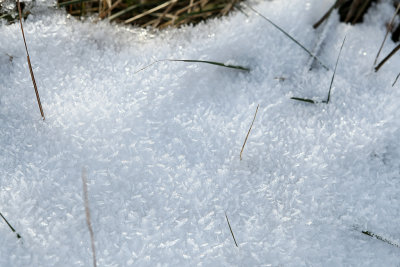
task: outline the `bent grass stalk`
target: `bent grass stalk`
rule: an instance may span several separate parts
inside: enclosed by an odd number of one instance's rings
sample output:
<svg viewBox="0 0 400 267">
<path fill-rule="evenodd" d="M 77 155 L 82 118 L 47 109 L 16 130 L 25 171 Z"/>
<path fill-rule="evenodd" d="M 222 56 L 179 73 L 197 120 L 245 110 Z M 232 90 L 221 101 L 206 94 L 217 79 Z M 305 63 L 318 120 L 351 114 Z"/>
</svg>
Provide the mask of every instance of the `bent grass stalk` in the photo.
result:
<svg viewBox="0 0 400 267">
<path fill-rule="evenodd" d="M 97 266 L 96 253 L 95 247 L 94 234 L 91 223 L 90 213 L 88 197 L 87 180 L 86 175 L 86 171 L 84 167 L 82 170 L 83 195 L 84 197 L 84 203 L 86 218 L 86 222 L 89 230 L 91 242 L 91 246 L 93 259 L 93 266 L 95 267 Z"/>
<path fill-rule="evenodd" d="M 247 140 L 251 131 L 253 125 L 256 118 L 259 107 L 259 103 L 258 105 L 255 112 L 254 117 L 249 129 L 243 144 L 240 154 L 240 160 L 242 160 L 242 154 L 244 150 Z"/>
<path fill-rule="evenodd" d="M 18 239 L 22 238 L 21 237 L 20 234 L 16 232 L 16 231 L 7 220 L 0 211 L 0 215 L 12 231 L 12 232 L 16 233 Z"/>
<path fill-rule="evenodd" d="M 277 29 L 280 31 L 295 43 L 300 47 L 318 62 L 322 65 L 321 66 L 327 70 L 329 70 L 329 68 L 324 64 L 322 62 L 318 57 L 311 52 L 303 45 L 288 33 L 272 21 L 268 18 L 253 8 L 248 5 L 244 3 L 240 3 L 245 6 L 264 19 Z"/>
<path fill-rule="evenodd" d="M 235 244 L 237 248 L 238 246 L 238 245 L 236 241 L 235 237 L 233 233 L 233 230 L 232 229 L 228 218 L 226 212 L 225 213 L 226 221 L 227 221 L 229 228 Z"/>
<path fill-rule="evenodd" d="M 39 94 L 34 76 L 33 70 L 31 65 L 30 58 L 27 46 L 23 28 L 22 20 L 22 16 L 20 4 L 19 0 L 17 0 L 17 3 L 19 15 L 20 25 L 23 38 L 27 56 L 27 60 L 29 68 L 32 81 L 34 87 L 37 100 L 42 118 L 45 120 L 45 116 L 43 110 L 40 99 Z"/>
<path fill-rule="evenodd" d="M 328 104 L 330 100 L 331 91 L 335 75 L 337 67 L 342 50 L 343 47 L 346 39 L 346 35 L 343 40 L 342 44 L 339 51 L 335 66 L 331 80 L 328 93 L 327 99 L 320 102 L 323 103 Z M 291 97 L 291 99 L 304 102 L 315 104 L 318 103 L 318 102 L 311 99 L 296 97 Z"/>
<path fill-rule="evenodd" d="M 198 63 L 202 63 L 220 66 L 223 67 L 235 69 L 249 72 L 250 70 L 250 68 L 240 66 L 236 65 L 225 64 L 223 63 L 211 61 L 197 60 L 177 59 L 164 59 L 160 60 L 157 60 L 144 67 L 140 69 L 133 73 L 135 74 L 148 68 L 157 63 L 162 62 L 168 61 L 173 62 L 181 62 Z"/>
</svg>

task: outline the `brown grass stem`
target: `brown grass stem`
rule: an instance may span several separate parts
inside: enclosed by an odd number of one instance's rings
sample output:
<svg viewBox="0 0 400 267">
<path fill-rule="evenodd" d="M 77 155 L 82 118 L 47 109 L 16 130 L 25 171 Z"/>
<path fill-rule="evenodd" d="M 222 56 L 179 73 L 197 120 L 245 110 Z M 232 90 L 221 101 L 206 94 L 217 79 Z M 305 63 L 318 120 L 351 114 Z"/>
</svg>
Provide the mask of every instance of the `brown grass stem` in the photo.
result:
<svg viewBox="0 0 400 267">
<path fill-rule="evenodd" d="M 225 213 L 226 221 L 227 221 L 229 228 L 235 244 L 236 246 L 237 248 L 238 246 L 237 242 L 233 233 L 233 230 L 232 229 L 228 218 L 226 212 Z"/>
<path fill-rule="evenodd" d="M 23 27 L 22 20 L 22 16 L 20 4 L 19 0 L 17 0 L 17 3 L 19 15 L 20 25 L 23 38 L 27 56 L 27 60 L 29 68 L 32 81 L 34 87 L 37 100 L 42 118 L 45 120 L 45 117 L 40 99 L 39 94 L 34 76 L 33 70 L 32 68 L 29 54 L 25 37 Z"/>
<path fill-rule="evenodd" d="M 247 140 L 251 131 L 253 125 L 256 118 L 259 107 L 259 103 L 258 105 L 255 112 L 254 117 L 251 124 L 245 139 L 240 153 L 240 160 L 242 160 L 242 154 L 244 150 Z"/>
<path fill-rule="evenodd" d="M 93 266 L 96 267 L 97 265 L 95 245 L 94 234 L 92 227 L 90 213 L 88 197 L 87 181 L 86 172 L 85 168 L 83 168 L 82 173 L 83 193 L 84 199 L 84 203 L 86 218 L 86 222 L 89 230 L 91 242 L 91 246 L 93 258 Z"/>
<path fill-rule="evenodd" d="M 393 25 L 395 18 L 398 13 L 400 9 L 400 3 L 399 3 L 391 20 L 388 26 L 387 25 L 386 33 L 379 49 L 375 59 L 374 61 L 374 65 L 376 65 L 377 61 L 382 49 L 390 31 L 390 29 Z"/>
<path fill-rule="evenodd" d="M 379 71 L 380 68 L 395 54 L 400 48 L 400 44 L 398 45 L 383 59 L 375 68 L 375 72 Z"/>
</svg>

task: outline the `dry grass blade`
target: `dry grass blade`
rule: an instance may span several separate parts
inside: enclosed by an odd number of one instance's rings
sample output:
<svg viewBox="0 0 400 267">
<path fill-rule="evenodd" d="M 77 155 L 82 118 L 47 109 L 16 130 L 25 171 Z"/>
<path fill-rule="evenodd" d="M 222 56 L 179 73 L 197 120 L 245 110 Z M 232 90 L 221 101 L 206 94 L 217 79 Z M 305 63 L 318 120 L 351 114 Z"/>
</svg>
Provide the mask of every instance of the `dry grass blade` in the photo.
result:
<svg viewBox="0 0 400 267">
<path fill-rule="evenodd" d="M 400 76 L 400 72 L 396 77 L 395 81 L 393 82 L 392 87 L 396 84 L 397 81 Z"/>
<path fill-rule="evenodd" d="M 344 38 L 338 54 L 337 60 L 336 61 L 334 70 L 331 81 L 330 85 L 327 99 L 324 103 L 329 103 L 330 99 L 331 91 L 334 79 L 336 72 L 337 67 L 342 50 L 343 47 L 346 39 L 346 35 Z"/>
<path fill-rule="evenodd" d="M 251 124 L 245 139 L 240 153 L 240 160 L 242 160 L 242 154 L 244 150 L 247 140 L 251 131 L 253 125 L 256 118 L 259 107 L 259 103 L 258 105 L 255 112 L 254 117 Z"/>
<path fill-rule="evenodd" d="M 16 233 L 18 239 L 21 238 L 21 237 L 11 225 L 3 215 L 0 211 L 0 215 L 12 231 L 12 232 Z"/>
<path fill-rule="evenodd" d="M 391 20 L 388 26 L 387 27 L 386 33 L 379 49 L 375 59 L 374 61 L 374 65 L 376 64 L 379 56 L 386 40 L 388 35 L 390 31 L 390 29 L 393 25 L 395 18 L 399 11 L 400 7 L 400 3 L 399 3 Z"/>
<path fill-rule="evenodd" d="M 238 246 L 238 244 L 237 243 L 231 227 L 229 220 L 225 211 L 225 215 L 230 231 L 232 236 L 235 244 L 236 246 L 237 248 Z"/>
<path fill-rule="evenodd" d="M 362 233 L 369 236 L 377 239 L 393 246 L 400 248 L 400 245 L 397 244 L 381 236 L 376 234 L 369 231 L 361 231 L 361 233 Z"/>
<path fill-rule="evenodd" d="M 135 74 L 148 68 L 157 63 L 166 61 L 179 62 L 184 62 L 199 63 L 203 63 L 208 64 L 215 65 L 228 68 L 236 69 L 244 71 L 250 71 L 250 69 L 248 68 L 236 65 L 231 65 L 218 62 L 211 61 L 197 60 L 176 59 L 175 59 L 161 59 L 163 60 L 159 60 L 155 61 L 148 65 L 134 72 L 134 74 Z"/>
<path fill-rule="evenodd" d="M 244 3 L 241 3 L 245 6 L 261 17 L 268 22 L 273 26 L 280 31 L 295 43 L 300 47 L 318 62 L 319 62 L 319 64 L 327 70 L 329 70 L 329 68 L 318 59 L 320 58 L 317 57 L 304 46 L 298 41 L 290 35 L 284 30 L 272 21 L 265 16 L 260 13 L 259 12 L 248 5 Z"/>
<path fill-rule="evenodd" d="M 34 76 L 31 64 L 28 50 L 24 33 L 22 22 L 22 17 L 20 4 L 19 0 L 17 0 L 17 4 L 18 8 L 19 16 L 21 30 L 25 46 L 27 56 L 27 60 L 29 68 L 32 81 L 34 87 L 37 100 L 42 118 L 45 120 L 45 118 L 39 95 L 39 94 Z"/>
<path fill-rule="evenodd" d="M 164 8 L 173 3 L 175 3 L 179 0 L 171 0 L 169 1 L 164 3 L 147 11 L 133 17 L 129 19 L 124 22 L 126 24 L 130 23 L 138 19 L 143 17 L 156 11 Z"/>
<path fill-rule="evenodd" d="M 83 195 L 84 195 L 84 203 L 86 218 L 86 220 L 90 235 L 92 252 L 93 258 L 93 266 L 95 267 L 97 266 L 96 253 L 95 247 L 94 234 L 91 223 L 90 213 L 88 197 L 87 180 L 86 174 L 86 170 L 84 168 L 82 171 Z"/>
<path fill-rule="evenodd" d="M 387 61 L 400 49 L 400 44 L 398 45 L 383 59 L 375 68 L 375 72 L 377 72 L 386 62 Z"/>
<path fill-rule="evenodd" d="M 171 3 L 158 19 L 156 21 L 153 25 L 153 27 L 155 27 L 156 28 L 161 22 L 164 17 L 169 13 L 176 3 L 176 1 L 172 3 Z"/>
</svg>

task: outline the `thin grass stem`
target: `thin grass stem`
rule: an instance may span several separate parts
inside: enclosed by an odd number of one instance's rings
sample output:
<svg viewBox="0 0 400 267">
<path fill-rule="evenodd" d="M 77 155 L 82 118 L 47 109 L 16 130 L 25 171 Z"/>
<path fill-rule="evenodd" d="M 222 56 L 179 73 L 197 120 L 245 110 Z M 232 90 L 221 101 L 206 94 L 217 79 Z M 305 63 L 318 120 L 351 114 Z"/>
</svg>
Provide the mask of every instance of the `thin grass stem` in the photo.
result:
<svg viewBox="0 0 400 267">
<path fill-rule="evenodd" d="M 337 60 L 336 61 L 334 70 L 331 81 L 329 89 L 328 96 L 326 102 L 323 101 L 323 102 L 328 104 L 330 100 L 331 91 L 332 87 L 336 72 L 337 67 L 342 50 L 343 47 L 346 39 L 346 35 L 344 38 L 338 54 Z"/>
<path fill-rule="evenodd" d="M 157 63 L 166 61 L 177 62 L 182 62 L 201 63 L 210 64 L 228 68 L 230 68 L 245 71 L 249 72 L 250 70 L 250 68 L 240 66 L 236 65 L 231 65 L 218 62 L 211 61 L 197 60 L 176 59 L 163 59 L 161 60 L 157 60 L 148 65 L 134 72 L 134 74 L 146 69 Z"/>
<path fill-rule="evenodd" d="M 400 44 L 398 45 L 383 59 L 375 68 L 375 72 L 379 71 L 379 70 L 386 62 L 387 61 L 400 49 Z"/>
<path fill-rule="evenodd" d="M 323 103 L 328 104 L 330 100 L 331 91 L 332 87 L 336 72 L 337 67 L 342 50 L 343 47 L 346 39 L 346 35 L 344 38 L 338 54 L 332 77 L 331 80 L 328 93 L 327 99 L 320 102 Z M 311 99 L 296 97 L 291 97 L 291 99 L 298 101 L 300 101 L 314 104 L 318 103 L 318 102 Z"/>
<path fill-rule="evenodd" d="M 18 239 L 22 238 L 21 237 L 20 234 L 16 232 L 16 231 L 7 220 L 0 211 L 0 215 L 12 231 L 12 232 L 16 233 Z"/>
<path fill-rule="evenodd" d="M 259 107 L 259 103 L 258 105 L 255 112 L 254 117 L 251 124 L 245 139 L 240 153 L 240 160 L 242 160 L 242 154 L 244 150 L 247 140 L 251 131 L 253 125 L 256 118 Z"/>
<path fill-rule="evenodd" d="M 248 5 L 244 3 L 242 3 L 242 4 L 264 19 L 277 29 L 280 31 L 295 43 L 300 47 L 307 53 L 312 57 L 316 59 L 315 60 L 321 64 L 321 66 L 327 70 L 329 70 L 329 68 L 324 64 L 323 64 L 321 60 L 311 52 L 303 45 L 293 37 L 280 27 L 268 18 L 253 8 Z"/>
<path fill-rule="evenodd" d="M 227 221 L 229 228 L 235 244 L 236 246 L 237 248 L 238 246 L 237 242 L 233 233 L 233 230 L 232 229 L 228 218 L 226 212 L 225 213 L 226 221 Z"/>
<path fill-rule="evenodd" d="M 27 56 L 27 60 L 29 68 L 32 81 L 34 87 L 37 100 L 42 118 L 45 120 L 45 117 L 40 99 L 39 94 L 34 76 L 33 70 L 31 65 L 30 58 L 27 46 L 23 28 L 22 19 L 21 9 L 19 0 L 17 0 L 17 4 L 18 8 L 19 16 L 21 30 L 25 46 Z"/>
<path fill-rule="evenodd" d="M 95 267 L 97 266 L 96 253 L 95 246 L 94 233 L 92 227 L 90 213 L 88 197 L 87 180 L 85 167 L 84 169 L 83 167 L 82 174 L 83 193 L 84 199 L 84 203 L 86 218 L 86 222 L 89 230 L 91 242 L 91 246 L 93 259 L 93 266 Z"/>
<path fill-rule="evenodd" d="M 373 238 L 375 238 L 386 243 L 396 247 L 400 248 L 400 245 L 397 244 L 381 236 L 376 234 L 369 231 L 361 231 L 362 234 L 369 236 Z"/>
<path fill-rule="evenodd" d="M 392 26 L 394 22 L 395 18 L 398 13 L 400 9 L 400 3 L 399 3 L 391 20 L 388 26 L 387 27 L 386 33 L 379 49 L 375 59 L 374 61 L 374 65 L 376 65 L 377 61 L 383 47 L 389 33 L 390 29 Z"/>
<path fill-rule="evenodd" d="M 396 77 L 395 81 L 393 82 L 392 87 L 396 84 L 397 81 L 400 76 L 400 72 Z"/>
</svg>

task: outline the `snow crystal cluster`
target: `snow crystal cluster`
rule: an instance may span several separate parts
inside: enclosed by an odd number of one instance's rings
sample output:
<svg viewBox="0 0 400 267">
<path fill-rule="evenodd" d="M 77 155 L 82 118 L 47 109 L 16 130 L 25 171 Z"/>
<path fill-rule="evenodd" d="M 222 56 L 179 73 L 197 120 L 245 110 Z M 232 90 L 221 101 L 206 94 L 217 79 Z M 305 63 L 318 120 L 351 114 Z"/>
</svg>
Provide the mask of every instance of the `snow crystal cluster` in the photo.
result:
<svg viewBox="0 0 400 267">
<path fill-rule="evenodd" d="M 329 67 L 328 71 L 316 65 L 309 72 L 310 58 L 305 52 L 284 35 L 250 10 L 192 26 L 158 32 L 102 22 L 81 22 L 69 17 L 62 11 L 34 12 L 23 22 L 32 65 L 47 120 L 41 120 L 29 72 L 19 24 L 0 25 L 0 211 L 23 238 L 18 239 L 5 223 L 0 222 L 0 266 L 91 266 L 92 254 L 84 207 L 81 175 L 84 168 L 87 172 L 89 202 L 98 266 L 400 266 L 399 247 L 361 233 L 367 230 L 400 245 L 400 92 L 399 85 L 391 86 L 400 68 L 397 54 L 376 73 L 371 67 L 394 9 L 389 0 L 372 4 L 362 23 L 354 26 L 339 23 L 336 10 L 322 27 L 329 29 L 315 30 L 311 27 L 335 1 L 282 0 L 253 3 L 252 7 L 272 20 L 312 51 Z M 326 98 L 333 69 L 340 46 L 345 35 L 346 40 L 338 67 L 329 104 L 311 104 L 291 100 L 292 96 L 322 100 Z M 142 68 L 160 59 L 185 59 L 217 61 L 251 68 L 249 72 L 200 63 L 161 61 L 139 72 Z M 258 103 L 258 113 L 240 160 L 239 154 Z M 388 40 L 381 54 L 386 56 L 396 44 Z M 226 213 L 239 247 L 234 242 L 225 217 Z"/>
</svg>

